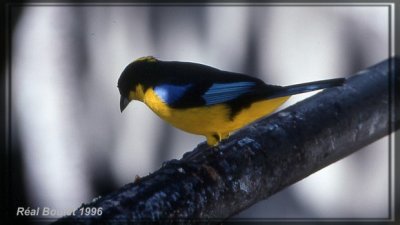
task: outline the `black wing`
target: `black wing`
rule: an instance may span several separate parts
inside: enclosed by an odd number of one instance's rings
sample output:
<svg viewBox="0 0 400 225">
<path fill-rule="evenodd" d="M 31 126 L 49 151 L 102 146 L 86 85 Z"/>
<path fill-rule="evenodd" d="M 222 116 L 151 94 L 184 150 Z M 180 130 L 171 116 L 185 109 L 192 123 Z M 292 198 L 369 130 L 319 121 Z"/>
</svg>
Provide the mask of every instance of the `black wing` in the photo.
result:
<svg viewBox="0 0 400 225">
<path fill-rule="evenodd" d="M 209 106 L 224 103 L 228 104 L 245 96 L 251 97 L 260 90 L 264 90 L 267 86 L 264 82 L 256 78 L 236 73 L 219 70 L 215 68 L 200 64 L 184 62 L 159 62 L 158 71 L 159 82 L 154 88 L 155 92 L 167 103 L 172 107 L 179 108 L 183 108 L 205 106 Z M 252 99 L 247 99 L 251 102 Z"/>
</svg>

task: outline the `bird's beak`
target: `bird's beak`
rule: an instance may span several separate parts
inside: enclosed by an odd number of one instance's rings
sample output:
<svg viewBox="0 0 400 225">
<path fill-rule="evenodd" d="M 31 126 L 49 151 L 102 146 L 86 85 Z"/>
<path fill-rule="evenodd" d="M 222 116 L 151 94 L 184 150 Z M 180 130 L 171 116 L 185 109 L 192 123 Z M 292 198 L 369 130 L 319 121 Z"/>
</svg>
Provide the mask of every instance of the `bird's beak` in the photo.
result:
<svg viewBox="0 0 400 225">
<path fill-rule="evenodd" d="M 120 101 L 120 109 L 122 113 L 123 111 L 127 106 L 129 104 L 130 100 L 126 97 L 121 96 Z"/>
</svg>

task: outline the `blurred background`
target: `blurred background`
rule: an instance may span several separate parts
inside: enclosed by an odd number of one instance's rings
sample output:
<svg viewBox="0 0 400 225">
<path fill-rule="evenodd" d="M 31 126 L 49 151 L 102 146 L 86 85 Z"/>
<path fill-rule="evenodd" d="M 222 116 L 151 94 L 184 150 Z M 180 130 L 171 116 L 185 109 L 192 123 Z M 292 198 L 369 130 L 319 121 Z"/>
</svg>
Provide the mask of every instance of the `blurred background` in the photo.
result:
<svg viewBox="0 0 400 225">
<path fill-rule="evenodd" d="M 161 167 L 163 161 L 181 158 L 184 152 L 191 150 L 200 142 L 204 141 L 203 137 L 185 133 L 170 126 L 157 117 L 142 103 L 134 102 L 121 114 L 119 108 L 118 78 L 124 67 L 138 57 L 152 55 L 160 59 L 198 62 L 226 70 L 244 73 L 259 77 L 267 83 L 285 85 L 339 77 L 345 77 L 389 57 L 389 12 L 386 6 L 259 6 L 255 7 L 235 5 L 183 6 L 176 5 L 151 7 L 140 5 L 114 6 L 113 5 L 80 5 L 22 5 L 12 7 L 11 20 L 13 27 L 11 38 L 11 52 L 12 184 L 13 207 L 50 207 L 60 210 L 72 210 L 100 195 L 105 195 L 134 180 L 136 175 L 145 176 Z M 267 199 L 238 214 L 235 218 L 303 219 L 384 218 L 389 216 L 389 139 L 385 137 L 352 155 L 325 168 Z M 290 105 L 315 93 L 293 96 L 283 107 Z"/>
</svg>

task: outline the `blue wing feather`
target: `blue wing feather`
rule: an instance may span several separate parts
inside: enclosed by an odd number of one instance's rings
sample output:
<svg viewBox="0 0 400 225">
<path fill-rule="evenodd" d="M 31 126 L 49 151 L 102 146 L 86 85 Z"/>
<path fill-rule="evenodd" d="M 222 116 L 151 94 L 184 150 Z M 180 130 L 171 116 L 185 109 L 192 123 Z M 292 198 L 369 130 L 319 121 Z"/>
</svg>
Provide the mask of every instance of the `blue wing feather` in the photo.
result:
<svg viewBox="0 0 400 225">
<path fill-rule="evenodd" d="M 185 93 L 191 86 L 191 84 L 183 85 L 178 85 L 165 84 L 157 86 L 154 89 L 155 93 L 166 103 L 169 104 L 173 104 L 178 101 L 179 101 L 179 99 L 183 97 Z"/>
<path fill-rule="evenodd" d="M 213 105 L 223 103 L 234 99 L 246 93 L 251 92 L 256 84 L 255 82 L 234 82 L 232 83 L 215 83 L 203 93 L 200 97 L 205 101 L 205 105 Z M 192 84 L 182 85 L 162 84 L 164 85 L 159 85 L 154 88 L 155 93 L 166 103 L 170 105 L 174 105 L 184 98 L 187 101 L 194 100 L 198 97 L 194 96 L 185 96 L 185 94 L 188 94 L 188 90 L 194 86 Z"/>
<path fill-rule="evenodd" d="M 208 105 L 212 105 L 221 103 L 229 101 L 234 99 L 242 95 L 251 91 L 255 84 L 254 82 L 235 82 L 233 83 L 216 83 L 211 86 L 203 95 L 202 97 L 205 101 L 207 106 Z"/>
</svg>

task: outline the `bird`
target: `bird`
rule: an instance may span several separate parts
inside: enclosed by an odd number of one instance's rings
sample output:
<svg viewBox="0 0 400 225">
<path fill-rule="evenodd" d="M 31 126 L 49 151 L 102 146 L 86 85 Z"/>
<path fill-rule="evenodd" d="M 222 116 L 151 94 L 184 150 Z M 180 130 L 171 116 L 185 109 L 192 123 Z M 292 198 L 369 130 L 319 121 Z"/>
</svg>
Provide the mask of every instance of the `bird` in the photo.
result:
<svg viewBox="0 0 400 225">
<path fill-rule="evenodd" d="M 221 70 L 210 66 L 193 62 L 171 61 L 164 61 L 151 56 L 144 56 L 135 60 L 124 69 L 118 80 L 118 87 L 120 94 L 120 108 L 121 114 L 132 100 L 140 101 L 147 105 L 155 114 L 175 127 L 190 133 L 205 136 L 209 146 L 216 146 L 233 132 L 273 112 L 293 95 L 342 85 L 346 79 L 342 78 L 331 79 L 286 86 L 281 86 L 268 84 L 257 78 L 245 74 Z"/>
</svg>

